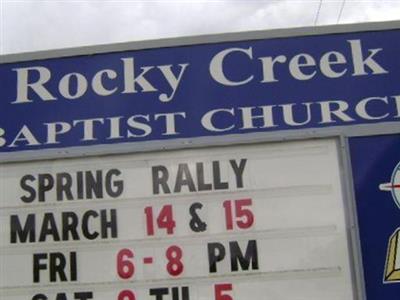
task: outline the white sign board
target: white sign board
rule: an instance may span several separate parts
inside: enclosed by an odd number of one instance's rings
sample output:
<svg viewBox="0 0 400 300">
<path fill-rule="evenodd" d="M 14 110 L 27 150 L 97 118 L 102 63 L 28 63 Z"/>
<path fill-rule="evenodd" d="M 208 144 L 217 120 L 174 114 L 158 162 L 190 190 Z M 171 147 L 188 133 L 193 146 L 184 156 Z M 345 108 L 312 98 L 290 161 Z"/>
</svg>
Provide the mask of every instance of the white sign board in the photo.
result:
<svg viewBox="0 0 400 300">
<path fill-rule="evenodd" d="M 72 299 L 123 300 L 145 299 L 164 300 L 235 300 L 266 299 L 353 300 L 352 284 L 336 141 L 332 140 L 320 140 L 175 151 L 156 153 L 5 164 L 1 165 L 0 232 L 0 294 L 2 300 L 68 300 Z"/>
</svg>

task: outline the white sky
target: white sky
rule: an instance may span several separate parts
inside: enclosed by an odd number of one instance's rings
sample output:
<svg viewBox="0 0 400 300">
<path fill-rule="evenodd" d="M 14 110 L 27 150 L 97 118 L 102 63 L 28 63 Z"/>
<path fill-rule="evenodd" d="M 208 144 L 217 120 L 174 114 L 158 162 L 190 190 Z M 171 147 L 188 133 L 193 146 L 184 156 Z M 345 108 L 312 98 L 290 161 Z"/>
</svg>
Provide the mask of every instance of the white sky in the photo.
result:
<svg viewBox="0 0 400 300">
<path fill-rule="evenodd" d="M 0 0 L 0 54 L 6 54 L 89 45 L 193 35 L 293 27 L 391 20 L 400 19 L 400 0 L 228 0 L 162 0 L 154 1 L 118 0 L 87 0 L 83 1 L 67 0 Z"/>
</svg>

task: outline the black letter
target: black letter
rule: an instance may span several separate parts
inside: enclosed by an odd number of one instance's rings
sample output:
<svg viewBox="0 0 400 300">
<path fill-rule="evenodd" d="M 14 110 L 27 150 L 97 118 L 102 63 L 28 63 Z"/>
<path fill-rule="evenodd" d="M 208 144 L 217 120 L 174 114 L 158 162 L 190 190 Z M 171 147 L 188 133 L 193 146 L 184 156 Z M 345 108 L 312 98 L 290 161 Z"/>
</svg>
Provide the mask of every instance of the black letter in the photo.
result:
<svg viewBox="0 0 400 300">
<path fill-rule="evenodd" d="M 222 182 L 221 179 L 220 166 L 219 161 L 213 161 L 212 164 L 213 168 L 214 186 L 215 190 L 226 189 L 230 188 L 229 187 L 228 182 Z"/>
<path fill-rule="evenodd" d="M 182 287 L 181 286 L 182 295 L 182 299 L 180 299 L 179 294 L 179 288 L 177 287 L 172 287 L 172 300 L 190 300 L 189 295 L 189 288 L 186 286 Z"/>
<path fill-rule="evenodd" d="M 54 184 L 54 180 L 51 174 L 46 174 L 48 173 L 44 174 L 39 174 L 38 177 L 38 182 L 39 188 L 38 186 L 39 194 L 38 201 L 40 202 L 44 202 L 45 200 L 45 193 L 53 188 Z"/>
<path fill-rule="evenodd" d="M 196 164 L 197 176 L 198 190 L 201 191 L 205 191 L 212 190 L 212 184 L 210 183 L 205 184 L 204 167 L 203 163 L 199 162 L 197 163 Z"/>
<path fill-rule="evenodd" d="M 84 184 L 83 181 L 83 172 L 78 170 L 76 179 L 77 189 L 77 197 L 78 199 L 82 199 L 84 198 L 83 191 Z"/>
<path fill-rule="evenodd" d="M 74 298 L 77 300 L 82 300 L 93 299 L 93 292 L 77 292 L 75 293 L 74 294 Z"/>
<path fill-rule="evenodd" d="M 79 240 L 79 236 L 77 230 L 78 223 L 78 219 L 77 215 L 73 212 L 62 212 L 62 240 L 65 241 L 69 240 L 69 234 L 71 234 L 73 240 Z"/>
<path fill-rule="evenodd" d="M 22 230 L 18 215 L 11 215 L 10 220 L 10 242 L 13 243 L 17 243 L 17 235 L 21 243 L 25 243 L 27 240 L 29 234 L 29 242 L 35 242 L 35 214 L 29 214 L 27 216 L 25 224 Z"/>
<path fill-rule="evenodd" d="M 112 177 L 113 175 L 117 176 L 121 175 L 121 172 L 117 169 L 112 169 L 107 172 L 105 180 L 106 180 L 105 186 L 107 194 L 112 197 L 115 198 L 121 195 L 123 191 L 124 186 L 124 182 L 121 180 L 116 180 L 113 184 L 115 188 L 115 190 L 113 190 L 112 183 Z"/>
<path fill-rule="evenodd" d="M 103 198 L 102 175 L 102 171 L 97 169 L 96 173 L 96 177 L 95 179 L 93 175 L 90 170 L 85 172 L 86 193 L 86 198 L 88 199 L 92 199 L 93 195 L 93 191 L 94 193 L 96 198 Z"/>
<path fill-rule="evenodd" d="M 169 187 L 167 183 L 169 176 L 169 175 L 168 171 L 166 167 L 161 165 L 159 166 L 153 166 L 152 169 L 153 192 L 153 194 L 159 194 L 160 192 L 160 185 L 162 186 L 163 192 L 168 194 L 171 193 Z"/>
<path fill-rule="evenodd" d="M 47 259 L 48 256 L 47 253 L 40 253 L 36 254 L 33 254 L 33 279 L 34 283 L 36 283 L 40 282 L 40 270 L 44 270 L 47 269 L 47 264 L 42 264 L 41 265 L 40 260 Z"/>
<path fill-rule="evenodd" d="M 52 213 L 45 213 L 43 219 L 43 221 L 39 238 L 39 242 L 43 242 L 47 240 L 47 235 L 52 235 L 53 239 L 53 241 L 60 241 L 60 237 L 54 217 Z"/>
<path fill-rule="evenodd" d="M 168 288 L 152 288 L 154 289 L 150 289 L 149 292 L 150 296 L 156 296 L 156 300 L 163 300 L 163 295 L 168 295 L 169 293 Z"/>
<path fill-rule="evenodd" d="M 188 164 L 184 163 L 178 165 L 177 177 L 176 180 L 174 189 L 174 193 L 181 192 L 181 190 L 183 185 L 187 185 L 190 192 L 195 192 L 196 188 L 192 177 L 189 169 Z"/>
<path fill-rule="evenodd" d="M 217 268 L 216 263 L 224 259 L 226 253 L 225 251 L 225 247 L 220 243 L 208 243 L 208 249 L 209 269 L 209 273 L 213 273 L 217 272 Z"/>
<path fill-rule="evenodd" d="M 64 194 L 65 193 L 67 199 L 69 200 L 73 200 L 73 196 L 71 188 L 72 184 L 72 178 L 70 174 L 63 172 L 65 173 L 60 173 L 56 175 L 56 180 L 57 200 L 59 201 L 64 199 L 63 193 Z"/>
<path fill-rule="evenodd" d="M 27 184 L 27 181 L 34 181 L 35 179 L 35 177 L 31 175 L 26 175 L 21 178 L 20 183 L 21 188 L 26 191 L 31 195 L 27 196 L 23 196 L 20 198 L 23 202 L 27 203 L 31 203 L 36 197 L 36 193 L 35 189 Z"/>
<path fill-rule="evenodd" d="M 243 188 L 243 174 L 247 159 L 241 159 L 238 167 L 235 160 L 230 160 L 230 163 L 232 167 L 236 177 L 236 183 L 238 188 Z"/>
<path fill-rule="evenodd" d="M 242 270 L 248 270 L 251 262 L 251 269 L 258 270 L 258 258 L 257 245 L 256 240 L 250 240 L 247 245 L 246 252 L 244 258 L 238 243 L 238 242 L 229 242 L 230 247 L 231 261 L 231 271 L 238 271 L 238 261 Z"/>
<path fill-rule="evenodd" d="M 56 300 L 68 300 L 66 294 L 67 293 L 57 293 L 56 298 Z"/>
<path fill-rule="evenodd" d="M 70 252 L 70 271 L 71 281 L 77 281 L 77 253 L 75 252 Z"/>
<path fill-rule="evenodd" d="M 95 230 L 92 234 L 89 230 L 89 218 L 91 217 L 96 218 L 98 217 L 98 213 L 97 212 L 93 210 L 89 210 L 83 214 L 82 221 L 82 230 L 83 234 L 87 239 L 92 240 L 96 239 L 98 237 L 99 233 L 96 231 Z"/>
<path fill-rule="evenodd" d="M 36 295 L 31 299 L 34 300 L 48 300 L 47 296 L 46 296 L 42 294 L 38 294 Z"/>
<path fill-rule="evenodd" d="M 54 253 L 50 253 L 50 281 L 53 282 L 57 281 L 57 274 L 58 274 L 61 281 L 63 282 L 67 281 L 67 278 L 65 273 L 66 261 L 65 256 L 60 252 L 56 252 Z"/>
<path fill-rule="evenodd" d="M 107 209 L 106 211 L 105 209 L 100 211 L 101 217 L 101 222 L 102 238 L 108 238 L 107 229 L 110 229 L 112 238 L 117 238 L 117 222 L 116 209 L 110 209 L 110 219 L 111 220 L 107 221 Z"/>
</svg>

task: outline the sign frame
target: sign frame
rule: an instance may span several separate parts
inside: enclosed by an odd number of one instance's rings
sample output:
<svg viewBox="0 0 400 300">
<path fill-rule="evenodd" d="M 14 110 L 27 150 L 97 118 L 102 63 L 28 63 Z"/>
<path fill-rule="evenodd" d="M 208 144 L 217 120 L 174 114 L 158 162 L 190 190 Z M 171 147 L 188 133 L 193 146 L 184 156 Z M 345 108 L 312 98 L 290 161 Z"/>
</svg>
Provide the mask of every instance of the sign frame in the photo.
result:
<svg viewBox="0 0 400 300">
<path fill-rule="evenodd" d="M 367 296 L 364 281 L 362 258 L 356 208 L 356 199 L 351 164 L 349 138 L 354 137 L 384 135 L 400 133 L 400 119 L 399 122 L 389 122 L 373 124 L 341 126 L 326 128 L 291 130 L 272 132 L 237 134 L 210 137 L 180 138 L 170 140 L 138 142 L 118 144 L 71 147 L 59 149 L 50 149 L 26 151 L 7 153 L 0 153 L 0 164 L 41 160 L 47 160 L 93 156 L 114 155 L 132 153 L 166 151 L 180 149 L 207 148 L 205 147 L 250 144 L 331 138 L 336 140 L 338 145 L 340 169 L 342 173 L 341 180 L 348 234 L 351 262 L 353 269 L 352 275 L 355 285 L 353 289 L 354 299 L 365 300 Z M 278 38 L 286 38 L 304 36 L 329 35 L 359 32 L 369 32 L 400 29 L 400 21 L 354 24 L 272 30 L 199 36 L 195 37 L 171 38 L 167 39 L 93 46 L 27 53 L 4 55 L 0 56 L 0 64 L 4 64 L 45 59 L 137 50 L 206 44 L 214 44 L 224 42 L 232 42 Z"/>
</svg>

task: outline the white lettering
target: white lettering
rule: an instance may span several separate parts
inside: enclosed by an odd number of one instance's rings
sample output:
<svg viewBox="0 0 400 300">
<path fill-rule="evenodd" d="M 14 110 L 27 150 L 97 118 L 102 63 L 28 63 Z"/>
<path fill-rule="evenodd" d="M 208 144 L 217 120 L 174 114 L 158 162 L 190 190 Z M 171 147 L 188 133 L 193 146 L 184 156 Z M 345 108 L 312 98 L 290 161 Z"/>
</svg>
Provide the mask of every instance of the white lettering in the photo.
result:
<svg viewBox="0 0 400 300">
<path fill-rule="evenodd" d="M 261 60 L 262 64 L 263 74 L 263 78 L 262 83 L 276 82 L 279 80 L 275 78 L 275 76 L 274 67 L 275 63 L 285 63 L 287 60 L 286 56 L 282 55 L 280 55 L 275 58 L 269 57 L 262 57 L 258 59 Z"/>
<path fill-rule="evenodd" d="M 114 139 L 123 138 L 123 137 L 120 132 L 120 122 L 123 117 L 121 116 L 117 116 L 119 117 L 114 117 L 108 118 L 106 119 L 110 121 L 110 137 L 109 135 L 108 139 Z"/>
<path fill-rule="evenodd" d="M 134 58 L 122 58 L 124 69 L 124 91 L 121 93 L 137 93 L 136 84 L 138 84 L 143 92 L 154 92 L 158 91 L 153 85 L 152 86 L 148 80 L 144 77 L 146 73 L 154 68 L 154 66 L 141 67 L 142 72 L 137 76 L 135 76 L 135 69 Z"/>
<path fill-rule="evenodd" d="M 71 127 L 72 126 L 68 123 L 64 122 L 57 122 L 53 123 L 45 123 L 43 124 L 47 126 L 47 140 L 46 144 L 57 144 L 61 142 L 57 141 L 57 136 L 60 135 L 64 134 L 70 131 Z"/>
<path fill-rule="evenodd" d="M 174 135 L 179 134 L 176 130 L 176 116 L 180 116 L 184 118 L 186 118 L 186 113 L 184 112 L 179 112 L 175 113 L 169 113 L 155 114 L 154 119 L 157 120 L 161 117 L 165 118 L 166 129 L 164 133 L 161 134 L 163 135 Z"/>
<path fill-rule="evenodd" d="M 223 85 L 230 86 L 236 86 L 243 85 L 251 81 L 254 76 L 252 75 L 241 81 L 234 81 L 227 78 L 224 72 L 224 61 L 227 55 L 235 52 L 239 52 L 244 53 L 252 60 L 252 49 L 251 47 L 247 49 L 237 48 L 230 48 L 222 51 L 215 55 L 211 61 L 209 70 L 211 75 L 214 80 Z"/>
<path fill-rule="evenodd" d="M 26 146 L 33 146 L 40 145 L 40 143 L 38 141 L 27 126 L 25 124 L 17 134 L 15 138 L 9 146 L 10 147 L 17 147 L 16 143 L 19 142 L 27 142 Z"/>
<path fill-rule="evenodd" d="M 133 115 L 135 116 L 131 116 L 127 121 L 127 124 L 133 129 L 137 129 L 143 131 L 143 133 L 141 134 L 135 134 L 128 130 L 127 132 L 127 136 L 128 138 L 135 137 L 144 137 L 148 135 L 152 132 L 152 129 L 148 124 L 137 121 L 138 118 L 144 119 L 149 122 L 151 120 L 150 119 L 149 115 Z"/>
<path fill-rule="evenodd" d="M 213 121 L 213 117 L 218 113 L 227 113 L 233 116 L 235 115 L 234 110 L 233 108 L 229 109 L 218 109 L 212 110 L 208 112 L 202 117 L 201 122 L 202 126 L 206 129 L 210 131 L 217 132 L 221 132 L 228 131 L 234 128 L 234 124 L 228 127 L 222 128 L 217 128 L 212 121 Z"/>
<path fill-rule="evenodd" d="M 167 81 L 170 86 L 172 90 L 172 92 L 170 96 L 169 96 L 165 93 L 160 94 L 159 99 L 162 102 L 168 102 L 172 100 L 178 87 L 181 80 L 184 72 L 187 67 L 190 64 L 179 64 L 180 67 L 180 71 L 177 78 L 172 71 L 172 65 L 160 66 L 158 67 Z"/>
<path fill-rule="evenodd" d="M 105 74 L 108 79 L 113 79 L 117 78 L 117 74 L 114 70 L 106 69 L 107 70 L 102 70 L 96 73 L 92 81 L 92 87 L 95 93 L 101 96 L 107 96 L 111 95 L 116 92 L 119 89 L 116 87 L 112 89 L 106 89 L 103 82 L 104 76 Z"/>
<path fill-rule="evenodd" d="M 101 123 L 99 124 L 104 124 L 104 119 L 100 118 L 95 118 L 93 119 L 75 120 L 73 121 L 73 125 L 74 127 L 82 123 L 83 125 L 83 133 L 84 131 L 83 138 L 82 137 L 81 141 L 91 141 L 96 140 L 98 139 L 94 137 L 94 126 L 96 122 Z"/>
<path fill-rule="evenodd" d="M 374 49 L 368 49 L 370 55 L 364 59 L 363 56 L 361 42 L 360 40 L 349 40 L 351 47 L 352 56 L 353 60 L 354 70 L 353 76 L 370 75 L 365 69 L 366 65 L 372 72 L 372 74 L 384 74 L 389 73 L 385 69 L 378 64 L 373 58 L 377 53 L 383 50 L 382 48 Z"/>
<path fill-rule="evenodd" d="M 375 101 L 380 101 L 385 103 L 388 104 L 388 100 L 387 97 L 371 97 L 362 100 L 357 104 L 355 109 L 357 114 L 361 117 L 367 120 L 375 120 L 382 119 L 388 116 L 390 114 L 389 113 L 379 116 L 373 116 L 367 112 L 367 106 L 370 102 Z"/>
<path fill-rule="evenodd" d="M 59 90 L 62 96 L 63 96 L 68 99 L 76 99 L 80 97 L 86 93 L 88 85 L 88 83 L 86 79 L 82 74 L 76 73 L 72 73 L 65 75 L 60 81 L 59 86 Z M 74 95 L 71 91 L 71 80 L 74 76 L 76 80 L 76 90 Z"/>
<path fill-rule="evenodd" d="M 47 68 L 43 67 L 31 67 L 29 68 L 18 68 L 12 70 L 17 72 L 17 97 L 13 104 L 18 103 L 26 103 L 33 102 L 33 100 L 28 98 L 29 88 L 33 90 L 42 100 L 46 101 L 53 100 L 57 99 L 43 86 L 50 80 L 51 76 L 51 72 Z M 29 83 L 29 75 L 30 71 L 34 71 L 38 72 L 39 77 L 36 82 Z"/>
<path fill-rule="evenodd" d="M 237 109 L 241 110 L 242 114 L 242 118 L 243 126 L 239 129 L 267 128 L 275 127 L 278 126 L 274 124 L 273 112 L 273 108 L 277 106 L 260 106 L 258 107 L 240 107 Z M 260 126 L 255 126 L 253 122 L 253 121 L 257 119 L 261 119 L 264 125 Z M 256 109 L 260 109 L 262 110 L 262 114 L 260 115 L 256 115 L 252 112 Z"/>
<path fill-rule="evenodd" d="M 2 128 L 0 128 L 0 147 L 2 147 L 6 145 L 6 140 L 7 139 L 3 138 L 5 134 L 5 130 Z"/>
<path fill-rule="evenodd" d="M 312 116 L 311 115 L 311 107 L 312 103 L 301 103 L 301 105 L 306 107 L 306 111 L 307 115 L 306 120 L 302 122 L 296 122 L 294 119 L 293 107 L 296 105 L 292 103 L 291 104 L 287 104 L 281 105 L 280 106 L 283 110 L 283 117 L 286 124 L 292 126 L 299 126 L 307 124 L 311 121 Z"/>
<path fill-rule="evenodd" d="M 395 118 L 400 118 L 400 96 L 393 96 L 395 100 L 397 112 L 397 116 L 396 114 Z"/>
<path fill-rule="evenodd" d="M 326 77 L 333 78 L 337 78 L 341 77 L 347 72 L 347 68 L 345 68 L 340 72 L 338 72 L 332 69 L 332 65 L 346 64 L 346 59 L 342 54 L 338 52 L 332 51 L 333 52 L 328 52 L 324 54 L 321 58 L 320 63 L 320 67 L 321 71 Z"/>
<path fill-rule="evenodd" d="M 321 120 L 320 124 L 333 123 L 335 122 L 333 118 L 333 116 L 334 116 L 340 119 L 341 121 L 348 122 L 354 121 L 352 118 L 345 113 L 348 110 L 349 106 L 347 102 L 338 100 L 339 101 L 327 101 L 321 102 L 319 103 L 321 108 L 321 116 L 322 122 Z M 337 108 L 333 108 L 334 104 Z"/>
<path fill-rule="evenodd" d="M 316 75 L 316 71 L 315 70 L 308 74 L 305 74 L 301 69 L 305 67 L 315 67 L 316 63 L 313 57 L 307 54 L 298 54 L 291 59 L 289 63 L 289 69 L 292 76 L 298 80 L 308 80 L 312 78 Z"/>
</svg>

